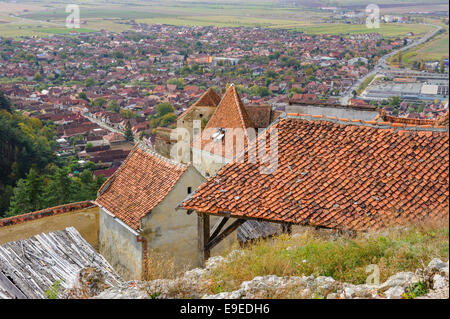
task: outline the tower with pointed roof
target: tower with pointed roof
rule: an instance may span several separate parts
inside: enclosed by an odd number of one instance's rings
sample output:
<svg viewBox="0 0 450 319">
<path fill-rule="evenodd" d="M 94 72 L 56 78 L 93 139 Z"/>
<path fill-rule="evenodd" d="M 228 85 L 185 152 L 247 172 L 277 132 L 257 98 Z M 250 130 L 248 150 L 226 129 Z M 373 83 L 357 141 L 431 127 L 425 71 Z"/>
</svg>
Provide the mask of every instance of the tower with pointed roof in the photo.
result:
<svg viewBox="0 0 450 319">
<path fill-rule="evenodd" d="M 195 167 L 206 177 L 213 175 L 224 165 L 233 159 L 255 136 L 254 134 L 247 134 L 248 130 L 254 130 L 255 127 L 240 97 L 234 84 L 231 84 L 226 91 L 221 100 L 207 124 L 201 135 L 194 136 L 193 149 Z M 230 145 L 226 140 L 230 139 Z"/>
</svg>

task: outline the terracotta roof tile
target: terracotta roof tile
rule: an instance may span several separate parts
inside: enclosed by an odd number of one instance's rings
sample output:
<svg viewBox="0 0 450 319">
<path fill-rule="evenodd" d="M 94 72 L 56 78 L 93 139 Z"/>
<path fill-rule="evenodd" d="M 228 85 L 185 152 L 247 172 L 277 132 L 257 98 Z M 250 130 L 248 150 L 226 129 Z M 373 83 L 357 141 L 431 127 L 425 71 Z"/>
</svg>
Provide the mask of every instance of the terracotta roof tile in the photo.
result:
<svg viewBox="0 0 450 319">
<path fill-rule="evenodd" d="M 219 95 L 211 88 L 208 89 L 208 90 L 204 92 L 200 98 L 186 110 L 183 113 L 179 115 L 178 119 L 180 119 L 186 115 L 193 108 L 199 106 L 206 106 L 215 107 L 219 104 L 221 99 Z"/>
<path fill-rule="evenodd" d="M 244 155 L 245 163 L 234 161 L 226 165 L 200 187 L 191 198 L 182 203 L 182 207 L 212 214 L 229 211 L 233 217 L 259 218 L 279 222 L 289 222 L 334 228 L 363 230 L 369 228 L 377 228 L 392 224 L 448 214 L 449 200 L 449 143 L 447 131 L 418 131 L 418 128 L 408 130 L 408 134 L 391 127 L 386 129 L 369 125 L 337 122 L 329 120 L 281 119 L 259 138 L 268 138 L 270 130 L 278 129 L 278 169 L 270 176 L 259 172 L 260 165 L 248 163 L 247 151 Z M 247 148 L 254 147 L 252 142 Z"/>
<path fill-rule="evenodd" d="M 201 144 L 198 140 L 194 143 L 194 147 L 200 144 L 201 148 L 210 152 L 214 153 L 216 149 L 215 147 L 216 143 L 223 144 L 218 148 L 221 149 L 221 153 L 216 155 L 225 155 L 225 141 L 227 137 L 225 131 L 225 137 L 218 141 L 217 141 L 212 137 L 220 128 L 225 129 L 243 129 L 244 131 L 248 128 L 255 128 L 244 106 L 234 85 L 232 84 L 227 90 L 201 135 L 198 139 L 201 139 Z M 247 146 L 247 138 L 244 138 L 244 145 Z M 236 148 L 233 141 L 233 150 Z M 234 152 L 231 157 L 235 156 Z"/>
<path fill-rule="evenodd" d="M 129 157 L 115 173 L 101 186 L 96 202 L 105 208 L 132 228 L 138 230 L 140 223 L 140 219 L 150 212 L 154 207 L 160 203 L 173 188 L 188 166 L 177 163 L 163 157 L 151 151 L 142 149 L 136 146 L 130 153 Z"/>
</svg>

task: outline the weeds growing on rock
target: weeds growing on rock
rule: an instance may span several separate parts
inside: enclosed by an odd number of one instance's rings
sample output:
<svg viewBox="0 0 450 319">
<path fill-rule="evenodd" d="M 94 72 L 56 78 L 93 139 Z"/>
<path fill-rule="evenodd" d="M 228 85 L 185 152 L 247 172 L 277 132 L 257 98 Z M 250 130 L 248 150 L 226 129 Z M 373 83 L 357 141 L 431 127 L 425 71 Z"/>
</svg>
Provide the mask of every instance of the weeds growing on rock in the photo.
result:
<svg viewBox="0 0 450 319">
<path fill-rule="evenodd" d="M 355 284 L 364 284 L 369 274 L 365 268 L 371 264 L 376 264 L 380 271 L 380 283 L 395 273 L 403 271 L 413 271 L 418 268 L 424 267 L 432 258 L 437 257 L 444 260 L 448 259 L 449 247 L 449 227 L 448 220 L 437 222 L 429 222 L 390 229 L 386 229 L 381 232 L 371 232 L 359 234 L 352 238 L 334 235 L 325 235 L 321 232 L 309 229 L 301 232 L 294 236 L 282 235 L 272 240 L 262 240 L 243 249 L 244 253 L 236 256 L 213 271 L 213 285 L 209 288 L 213 294 L 219 291 L 230 291 L 238 289 L 240 284 L 257 276 L 273 275 L 282 276 L 329 276 L 338 281 L 347 282 Z M 415 294 L 422 293 L 419 286 L 410 290 Z"/>
</svg>

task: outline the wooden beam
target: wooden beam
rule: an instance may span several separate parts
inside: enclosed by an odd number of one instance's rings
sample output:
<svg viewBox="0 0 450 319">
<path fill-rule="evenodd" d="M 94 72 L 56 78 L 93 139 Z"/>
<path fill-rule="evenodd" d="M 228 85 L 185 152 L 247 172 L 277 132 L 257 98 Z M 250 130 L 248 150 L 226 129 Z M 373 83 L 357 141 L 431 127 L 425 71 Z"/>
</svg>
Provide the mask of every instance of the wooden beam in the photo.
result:
<svg viewBox="0 0 450 319">
<path fill-rule="evenodd" d="M 222 217 L 221 219 L 217 221 L 217 222 L 214 226 L 211 232 L 212 232 L 209 240 L 211 240 L 215 238 L 219 233 L 223 227 L 229 219 L 229 217 Z"/>
<path fill-rule="evenodd" d="M 210 256 L 210 250 L 206 249 L 206 243 L 208 243 L 210 236 L 210 220 L 208 214 L 200 213 L 197 212 L 198 220 L 198 263 L 200 267 L 205 267 L 205 262 Z"/>
<path fill-rule="evenodd" d="M 292 232 L 292 224 L 288 223 L 283 223 L 282 226 L 282 232 L 284 233 L 291 234 Z"/>
<path fill-rule="evenodd" d="M 208 252 L 219 243 L 227 236 L 230 234 L 242 224 L 246 221 L 242 219 L 238 219 L 235 221 L 225 229 L 222 233 L 218 235 L 214 238 L 212 240 L 208 241 L 205 248 Z"/>
<path fill-rule="evenodd" d="M 0 271 L 0 285 L 4 287 L 7 291 L 7 293 L 11 294 L 13 298 L 18 299 L 28 299 L 23 293 L 23 292 L 16 287 L 8 278 L 8 277 L 4 275 L 2 271 Z"/>
</svg>

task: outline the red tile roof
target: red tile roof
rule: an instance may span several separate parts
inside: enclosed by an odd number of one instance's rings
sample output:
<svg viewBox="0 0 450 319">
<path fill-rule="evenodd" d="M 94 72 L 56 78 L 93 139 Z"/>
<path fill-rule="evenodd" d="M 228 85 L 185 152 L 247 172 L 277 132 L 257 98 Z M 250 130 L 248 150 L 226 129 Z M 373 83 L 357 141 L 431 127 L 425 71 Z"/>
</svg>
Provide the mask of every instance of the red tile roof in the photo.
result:
<svg viewBox="0 0 450 319">
<path fill-rule="evenodd" d="M 144 150 L 136 145 L 119 169 L 100 188 L 96 202 L 105 208 L 132 228 L 138 230 L 140 223 L 140 219 L 146 215 L 166 197 L 186 170 L 188 166 L 177 163 L 149 150 Z"/>
<path fill-rule="evenodd" d="M 42 210 L 28 213 L 6 218 L 0 219 L 0 227 L 13 225 L 23 223 L 27 221 L 33 220 L 58 214 L 67 213 L 73 211 L 84 209 L 97 206 L 93 202 L 89 201 L 81 201 L 83 202 L 78 202 L 66 204 L 54 207 L 47 208 Z"/>
<path fill-rule="evenodd" d="M 185 116 L 185 115 L 189 113 L 189 111 L 198 106 L 202 106 L 217 107 L 217 106 L 220 102 L 220 96 L 211 88 L 208 89 L 208 90 L 204 92 L 202 96 L 193 104 L 181 114 L 179 115 L 178 120 Z"/>
<path fill-rule="evenodd" d="M 214 146 L 215 143 L 222 143 L 222 154 L 215 154 L 223 156 L 226 155 L 224 149 L 227 136 L 225 131 L 225 138 L 218 141 L 214 140 L 212 136 L 221 128 L 224 129 L 241 129 L 245 131 L 248 128 L 255 128 L 244 106 L 234 85 L 232 83 L 224 95 L 201 135 L 201 148 L 213 153 L 216 149 Z M 247 139 L 244 137 L 244 145 L 247 145 Z M 234 157 L 235 153 L 229 155 L 224 157 Z M 194 143 L 194 147 L 199 145 L 198 141 Z M 233 142 L 233 150 L 236 148 L 234 140 Z"/>
<path fill-rule="evenodd" d="M 278 129 L 278 165 L 276 171 L 270 175 L 260 173 L 258 164 L 248 163 L 246 151 L 244 163 L 232 162 L 220 169 L 217 174 L 202 184 L 192 197 L 181 204 L 184 208 L 212 214 L 230 213 L 232 217 L 242 217 L 342 229 L 363 230 L 448 214 L 449 200 L 449 141 L 448 130 L 444 128 L 424 128 L 402 125 L 399 129 L 393 125 L 377 126 L 376 122 L 353 121 L 320 117 L 303 117 L 281 119 L 269 128 L 267 133 L 258 137 L 269 140 L 269 132 Z"/>
</svg>

